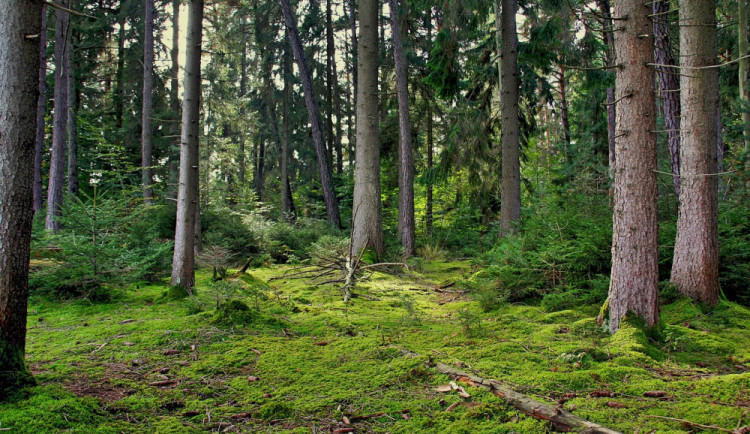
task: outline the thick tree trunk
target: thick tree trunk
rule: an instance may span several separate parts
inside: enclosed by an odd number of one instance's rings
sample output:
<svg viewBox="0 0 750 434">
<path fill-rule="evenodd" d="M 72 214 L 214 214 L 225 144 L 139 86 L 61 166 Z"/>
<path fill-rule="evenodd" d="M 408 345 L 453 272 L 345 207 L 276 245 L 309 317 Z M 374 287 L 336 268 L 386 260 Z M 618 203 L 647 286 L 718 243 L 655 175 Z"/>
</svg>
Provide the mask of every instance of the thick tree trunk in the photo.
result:
<svg viewBox="0 0 750 434">
<path fill-rule="evenodd" d="M 318 167 L 329 224 L 333 227 L 340 228 L 341 224 L 338 201 L 333 188 L 331 164 L 326 151 L 322 136 L 319 109 L 313 91 L 312 78 L 300 39 L 296 23 L 289 0 L 280 0 L 281 5 L 293 53 L 300 71 L 300 77 L 312 132 L 313 139 L 318 161 Z"/>
<path fill-rule="evenodd" d="M 69 30 L 66 36 L 66 44 L 68 48 L 68 52 L 65 58 L 67 74 L 68 96 L 67 127 L 67 192 L 69 196 L 76 196 L 79 190 L 78 175 L 78 138 L 77 125 L 78 97 L 75 79 L 75 67 L 73 59 L 74 53 L 74 46 L 72 38 L 72 27 L 69 22 Z"/>
<path fill-rule="evenodd" d="M 399 114 L 399 200 L 398 232 L 402 243 L 403 255 L 407 258 L 414 255 L 415 251 L 414 182 L 414 167 L 412 151 L 412 130 L 409 109 L 408 80 L 408 65 L 403 47 L 399 14 L 399 5 L 397 0 L 389 0 L 391 25 Z"/>
<path fill-rule="evenodd" d="M 653 23 L 655 47 L 655 64 L 667 66 L 656 67 L 658 86 L 658 96 L 661 100 L 661 105 L 668 137 L 668 144 L 675 193 L 679 198 L 680 192 L 680 101 L 680 85 L 677 73 L 679 70 L 674 67 L 676 63 L 673 53 L 669 25 L 671 5 L 670 0 L 653 0 Z"/>
<path fill-rule="evenodd" d="M 362 249 L 372 248 L 379 257 L 385 252 L 382 224 L 380 173 L 380 148 L 378 114 L 378 2 L 374 0 L 359 0 L 360 30 L 358 52 L 358 70 L 356 148 L 355 179 L 353 201 L 353 224 L 351 250 L 356 256 Z"/>
<path fill-rule="evenodd" d="M 742 104 L 741 116 L 743 125 L 743 133 L 745 148 L 746 151 L 750 151 L 750 134 L 747 133 L 750 128 L 750 90 L 748 80 L 748 73 L 750 69 L 750 59 L 747 58 L 750 53 L 748 49 L 748 0 L 738 0 L 739 29 L 738 34 L 738 45 L 739 71 L 739 90 L 740 100 Z"/>
<path fill-rule="evenodd" d="M 27 315 L 28 287 L 31 229 L 33 214 L 33 178 L 37 107 L 39 92 L 38 82 L 40 61 L 39 55 L 40 47 L 38 36 L 43 30 L 40 25 L 42 20 L 42 1 L 8 1 L 0 3 L 0 53 L 4 53 L 0 66 L 0 400 L 34 382 L 24 362 Z"/>
<path fill-rule="evenodd" d="M 518 40 L 516 30 L 516 17 L 517 5 L 516 0 L 502 0 L 501 18 L 502 22 L 502 77 L 501 82 L 502 90 L 501 113 L 502 118 L 501 135 L 502 173 L 500 226 L 500 235 L 505 235 L 514 231 L 516 222 L 520 219 L 521 200 L 520 179 L 519 106 L 519 81 L 517 68 Z"/>
<path fill-rule="evenodd" d="M 176 136 L 174 142 L 170 145 L 169 158 L 169 184 L 168 193 L 170 198 L 176 198 L 176 192 L 179 179 L 180 125 L 178 121 L 180 120 L 179 79 L 179 34 L 180 8 L 181 0 L 172 0 L 172 46 L 170 52 L 171 65 L 170 76 L 170 109 L 173 115 L 172 130 L 172 135 Z"/>
<path fill-rule="evenodd" d="M 38 76 L 39 82 L 39 94 L 37 106 L 34 170 L 33 197 L 33 208 L 35 213 L 40 212 L 43 208 L 42 165 L 44 153 L 45 129 L 46 101 L 47 81 L 46 83 L 47 70 L 47 57 L 46 53 L 47 45 L 47 12 L 46 5 L 42 4 L 42 16 L 40 37 L 39 66 Z"/>
<path fill-rule="evenodd" d="M 201 48 L 202 38 L 203 0 L 190 0 L 188 16 L 188 35 L 187 40 L 183 103 L 180 166 L 175 239 L 171 284 L 183 286 L 189 290 L 194 286 L 194 277 L 196 224 L 199 196 L 199 127 L 201 84 Z"/>
<path fill-rule="evenodd" d="M 53 125 L 53 136 L 50 163 L 50 171 L 47 195 L 47 205 L 46 226 L 47 230 L 56 231 L 60 229 L 60 224 L 57 218 L 60 214 L 63 200 L 65 165 L 65 157 L 68 111 L 68 77 L 66 57 L 69 50 L 66 44 L 69 27 L 69 17 L 67 12 L 57 9 L 55 12 L 56 16 L 55 33 L 55 79 Z M 69 6 L 69 0 L 60 0 L 59 5 L 65 7 Z"/>
<path fill-rule="evenodd" d="M 616 74 L 617 123 L 613 234 L 611 281 L 609 291 L 610 332 L 617 331 L 623 318 L 630 310 L 644 319 L 647 326 L 654 326 L 658 321 L 658 258 L 657 181 L 656 177 L 657 161 L 655 133 L 655 112 L 654 77 L 653 72 L 647 64 L 653 63 L 654 50 L 653 39 L 641 37 L 653 31 L 650 18 L 651 8 L 644 7 L 642 0 L 620 0 L 615 4 L 614 17 L 628 17 L 615 32 L 615 48 L 618 65 L 623 65 Z"/>
<path fill-rule="evenodd" d="M 681 189 L 674 257 L 671 280 L 682 294 L 709 304 L 717 304 L 719 294 L 718 269 L 718 186 L 717 163 L 717 124 L 718 68 L 707 68 L 717 63 L 716 0 L 681 0 L 679 14 L 681 23 L 692 23 L 681 27 L 680 37 L 681 97 L 682 112 L 681 123 L 682 129 L 680 154 L 681 168 Z"/>
<path fill-rule="evenodd" d="M 604 39 L 606 47 L 606 63 L 608 67 L 612 67 L 616 61 L 614 38 L 613 23 L 610 4 L 610 0 L 597 0 L 597 4 L 604 21 L 603 25 L 604 29 Z M 610 176 L 614 176 L 614 167 L 616 159 L 615 148 L 616 124 L 616 116 L 615 89 L 611 87 L 607 89 L 607 120 L 608 132 L 609 154 Z"/>
<path fill-rule="evenodd" d="M 152 141 L 153 85 L 154 49 L 154 0 L 145 0 L 144 8 L 145 14 L 143 77 L 142 114 L 142 135 L 141 133 L 142 147 L 141 163 L 142 169 L 142 182 L 144 203 L 149 205 L 153 198 Z"/>
</svg>

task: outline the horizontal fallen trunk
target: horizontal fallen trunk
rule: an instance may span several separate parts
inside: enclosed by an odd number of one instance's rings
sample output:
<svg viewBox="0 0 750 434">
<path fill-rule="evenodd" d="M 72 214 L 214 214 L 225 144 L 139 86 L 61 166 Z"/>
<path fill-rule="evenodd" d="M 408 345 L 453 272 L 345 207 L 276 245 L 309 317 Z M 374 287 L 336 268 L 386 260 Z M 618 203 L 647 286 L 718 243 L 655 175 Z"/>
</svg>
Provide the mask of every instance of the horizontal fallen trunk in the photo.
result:
<svg viewBox="0 0 750 434">
<path fill-rule="evenodd" d="M 519 411 L 538 419 L 549 421 L 555 430 L 562 431 L 576 431 L 586 433 L 614 434 L 618 432 L 579 417 L 563 409 L 536 400 L 528 396 L 510 389 L 497 380 L 482 378 L 462 371 L 438 361 L 434 367 L 437 371 L 448 375 L 456 380 L 471 386 L 480 387 L 487 389 L 496 396 L 507 402 Z"/>
</svg>

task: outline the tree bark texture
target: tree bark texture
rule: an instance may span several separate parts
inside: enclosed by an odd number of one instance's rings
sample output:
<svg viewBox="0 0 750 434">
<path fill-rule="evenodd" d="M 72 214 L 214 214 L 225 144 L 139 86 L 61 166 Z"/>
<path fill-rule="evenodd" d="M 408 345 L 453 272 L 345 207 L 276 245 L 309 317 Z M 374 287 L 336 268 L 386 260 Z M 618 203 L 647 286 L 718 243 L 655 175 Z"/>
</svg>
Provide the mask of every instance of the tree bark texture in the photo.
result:
<svg viewBox="0 0 750 434">
<path fill-rule="evenodd" d="M 75 50 L 72 35 L 73 34 L 72 23 L 69 21 L 69 29 L 66 35 L 66 45 L 68 47 L 68 52 L 65 58 L 66 65 L 68 93 L 67 128 L 67 192 L 69 196 L 76 196 L 79 190 L 78 177 L 78 142 L 77 121 L 78 101 L 77 88 L 75 80 L 75 64 L 73 58 Z"/>
<path fill-rule="evenodd" d="M 179 96 L 179 34 L 180 8 L 181 0 L 172 0 L 172 46 L 170 52 L 171 65 L 170 74 L 170 109 L 173 117 L 172 127 L 173 125 L 172 134 L 177 137 L 170 146 L 169 157 L 169 186 L 168 190 L 169 197 L 176 198 L 177 185 L 179 181 L 179 163 L 180 141 L 180 132 L 179 115 L 181 110 Z"/>
<path fill-rule="evenodd" d="M 318 168 L 330 227 L 341 228 L 341 222 L 338 202 L 333 187 L 331 165 L 322 136 L 319 108 L 313 92 L 312 78 L 298 32 L 296 21 L 289 0 L 279 0 L 287 29 L 293 53 L 300 71 L 300 77 L 312 132 L 313 139 L 318 161 Z"/>
<path fill-rule="evenodd" d="M 681 123 L 682 127 L 680 157 L 681 163 L 681 187 L 676 240 L 671 280 L 681 293 L 691 298 L 711 304 L 717 304 L 719 293 L 718 270 L 718 186 L 717 163 L 717 124 L 718 68 L 704 68 L 715 64 L 717 56 L 716 0 L 682 0 L 680 6 L 680 22 L 693 25 L 682 25 L 680 35 L 681 98 L 682 110 Z"/>
<path fill-rule="evenodd" d="M 357 50 L 358 46 L 357 36 L 356 15 L 355 0 L 348 0 L 349 12 L 350 37 L 351 47 L 351 58 L 352 96 L 353 101 L 352 120 L 349 126 L 350 130 L 349 135 L 350 139 L 349 146 L 349 159 L 350 167 L 353 167 L 354 160 L 353 159 L 355 152 L 354 148 L 356 140 L 356 128 L 357 122 L 356 117 L 357 113 L 356 106 L 357 108 L 358 70 Z"/>
<path fill-rule="evenodd" d="M 408 258 L 414 255 L 415 251 L 414 182 L 414 165 L 412 151 L 412 130 L 409 109 L 408 80 L 408 65 L 403 46 L 399 13 L 399 5 L 397 0 L 389 0 L 392 38 L 399 112 L 399 187 L 398 232 L 402 243 L 403 255 Z"/>
<path fill-rule="evenodd" d="M 658 260 L 657 181 L 656 177 L 657 161 L 655 133 L 655 112 L 654 73 L 647 64 L 653 63 L 654 49 L 653 39 L 641 37 L 653 31 L 650 15 L 651 7 L 640 0 L 620 0 L 615 4 L 614 17 L 628 17 L 619 23 L 615 36 L 616 63 L 623 66 L 616 71 L 617 124 L 614 193 L 612 261 L 609 301 L 610 329 L 613 333 L 618 330 L 622 320 L 630 310 L 645 320 L 647 326 L 654 326 L 658 320 Z"/>
<path fill-rule="evenodd" d="M 34 382 L 24 362 L 26 332 L 31 228 L 33 213 L 33 178 L 37 107 L 39 94 L 40 38 L 42 15 L 42 1 L 6 1 L 0 3 L 0 51 L 3 55 L 3 60 L 0 64 L 0 399 L 4 399 L 7 393 L 16 392 L 23 386 Z"/>
<path fill-rule="evenodd" d="M 142 170 L 142 181 L 144 204 L 150 204 L 153 198 L 152 139 L 153 88 L 154 46 L 154 0 L 145 0 L 144 8 L 145 14 L 143 73 L 142 116 L 142 130 L 141 134 L 142 148 L 141 162 Z"/>
<path fill-rule="evenodd" d="M 655 63 L 659 65 L 670 65 L 656 67 L 658 87 L 658 96 L 661 100 L 661 106 L 668 138 L 668 145 L 675 193 L 679 198 L 680 190 L 680 98 L 680 87 L 678 70 L 672 66 L 677 65 L 673 52 L 669 25 L 671 4 L 670 0 L 653 0 L 653 22 L 655 49 Z"/>
<path fill-rule="evenodd" d="M 516 18 L 517 4 L 516 0 L 502 0 L 501 22 L 502 20 L 502 58 L 501 83 L 502 89 L 501 112 L 501 142 L 502 176 L 500 226 L 501 236 L 514 231 L 516 222 L 520 219 L 521 199 L 519 125 L 519 82 L 517 66 L 518 44 L 518 39 L 516 31 Z"/>
<path fill-rule="evenodd" d="M 191 0 L 189 5 L 183 102 L 180 166 L 174 252 L 171 279 L 171 285 L 180 285 L 189 290 L 194 286 L 194 277 L 196 224 L 199 196 L 199 126 L 201 83 L 201 48 L 202 40 L 203 0 Z"/>
<path fill-rule="evenodd" d="M 360 33 L 358 40 L 358 68 L 356 150 L 355 179 L 353 201 L 353 226 L 351 244 L 351 249 L 356 255 L 363 249 L 372 248 L 379 257 L 385 252 L 382 224 L 380 172 L 380 152 L 378 106 L 378 72 L 379 68 L 378 31 L 378 2 L 374 0 L 359 0 Z"/>
<path fill-rule="evenodd" d="M 69 29 L 69 17 L 67 12 L 58 9 L 54 12 L 56 17 L 55 32 L 55 78 L 52 144 L 50 162 L 50 171 L 47 195 L 47 210 L 45 226 L 47 230 L 56 231 L 60 229 L 60 224 L 57 218 L 60 214 L 63 200 L 66 143 L 68 112 L 68 95 L 69 89 L 66 57 L 69 50 L 66 42 Z M 58 4 L 63 7 L 69 7 L 69 0 L 61 0 Z"/>
<path fill-rule="evenodd" d="M 43 208 L 44 201 L 42 183 L 42 166 L 44 154 L 45 130 L 46 100 L 47 82 L 46 83 L 47 70 L 47 57 L 46 53 L 47 45 L 47 10 L 46 5 L 42 4 L 42 13 L 41 30 L 39 40 L 40 45 L 39 58 L 39 69 L 38 73 L 39 85 L 39 93 L 37 105 L 36 130 L 35 145 L 34 170 L 33 197 L 33 208 L 35 213 L 40 212 Z"/>
</svg>

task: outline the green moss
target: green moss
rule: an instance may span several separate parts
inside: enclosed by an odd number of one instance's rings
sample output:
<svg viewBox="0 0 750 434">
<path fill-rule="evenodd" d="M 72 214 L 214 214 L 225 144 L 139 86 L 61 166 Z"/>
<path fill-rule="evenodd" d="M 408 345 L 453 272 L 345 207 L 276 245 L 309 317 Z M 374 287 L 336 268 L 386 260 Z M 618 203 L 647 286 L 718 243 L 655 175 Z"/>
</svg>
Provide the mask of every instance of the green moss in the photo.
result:
<svg viewBox="0 0 750 434">
<path fill-rule="evenodd" d="M 189 297 L 190 295 L 185 287 L 181 285 L 173 285 L 175 286 L 170 286 L 166 292 L 164 292 L 160 298 L 162 300 L 169 301 L 180 300 Z M 195 289 L 192 290 L 194 295 Z"/>
<path fill-rule="evenodd" d="M 35 384 L 35 381 L 28 369 L 25 362 L 23 349 L 5 340 L 2 333 L 0 331 L 0 401 L 12 400 L 17 397 L 22 390 L 27 387 Z"/>
</svg>

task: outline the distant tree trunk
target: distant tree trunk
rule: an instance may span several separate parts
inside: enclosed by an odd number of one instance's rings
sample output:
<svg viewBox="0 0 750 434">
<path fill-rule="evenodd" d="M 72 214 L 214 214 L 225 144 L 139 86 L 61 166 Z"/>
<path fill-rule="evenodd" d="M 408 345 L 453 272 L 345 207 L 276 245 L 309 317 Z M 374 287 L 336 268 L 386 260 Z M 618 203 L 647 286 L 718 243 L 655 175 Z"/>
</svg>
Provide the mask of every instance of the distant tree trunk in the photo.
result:
<svg viewBox="0 0 750 434">
<path fill-rule="evenodd" d="M 616 56 L 614 38 L 613 23 L 610 4 L 610 0 L 597 0 L 598 7 L 604 19 L 604 38 L 606 46 L 606 63 L 608 67 L 614 66 Z M 607 89 L 607 119 L 608 131 L 609 153 L 610 176 L 614 176 L 614 167 L 616 159 L 615 148 L 616 124 L 615 88 L 611 87 Z"/>
<path fill-rule="evenodd" d="M 265 134 L 261 133 L 258 136 L 257 149 L 258 149 L 256 162 L 254 183 L 257 201 L 261 202 L 263 199 L 264 171 L 265 153 Z M 262 116 L 263 119 L 266 116 Z"/>
<path fill-rule="evenodd" d="M 35 128 L 39 89 L 36 77 L 40 76 L 40 43 L 34 36 L 44 31 L 41 27 L 42 1 L 6 1 L 0 3 L 0 52 L 4 58 L 0 66 L 0 401 L 34 381 L 24 361 L 27 317 L 28 281 L 32 217 Z"/>
<path fill-rule="evenodd" d="M 248 77 L 247 68 L 247 20 L 244 16 L 242 19 L 242 43 L 240 71 L 240 114 L 244 116 L 245 112 L 245 100 L 247 92 L 247 81 Z M 246 174 L 246 164 L 245 160 L 246 154 L 245 134 L 241 132 L 239 140 L 239 146 L 238 159 L 239 171 L 238 176 L 240 187 L 240 191 L 244 193 Z"/>
<path fill-rule="evenodd" d="M 409 112 L 408 77 L 408 64 L 404 51 L 401 36 L 401 28 L 399 14 L 399 5 L 397 0 L 389 0 L 395 70 L 396 76 L 399 111 L 399 170 L 399 216 L 398 231 L 401 239 L 404 257 L 414 256 L 416 247 L 415 242 L 414 189 L 414 167 L 412 151 L 412 130 Z"/>
<path fill-rule="evenodd" d="M 495 43 L 497 55 L 498 85 L 498 100 L 502 101 L 502 17 L 500 0 L 493 0 L 493 5 L 495 21 Z M 431 28 L 427 30 L 430 32 Z"/>
<path fill-rule="evenodd" d="M 624 65 L 616 71 L 616 85 L 618 132 L 616 139 L 616 154 L 611 281 L 609 291 L 609 312 L 611 333 L 617 331 L 623 318 L 630 311 L 643 318 L 647 326 L 654 326 L 658 320 L 658 258 L 657 181 L 656 177 L 657 161 L 655 133 L 655 114 L 654 75 L 648 64 L 653 62 L 654 50 L 653 39 L 640 37 L 654 31 L 649 16 L 652 9 L 643 7 L 643 0 L 618 0 L 615 5 L 614 16 L 627 18 L 615 33 L 615 40 L 618 65 Z"/>
<path fill-rule="evenodd" d="M 326 28 L 326 97 L 327 112 L 326 116 L 327 144 L 332 166 L 335 160 L 334 154 L 336 138 L 334 134 L 334 124 L 333 120 L 334 110 L 334 95 L 333 91 L 334 87 L 334 82 L 333 67 L 335 60 L 334 58 L 335 54 L 333 29 L 331 0 L 326 0 L 326 20 L 325 24 Z"/>
<path fill-rule="evenodd" d="M 115 108 L 115 117 L 117 129 L 121 129 L 123 125 L 124 105 L 124 84 L 125 52 L 125 39 L 126 35 L 125 30 L 125 25 L 127 18 L 124 12 L 121 9 L 118 21 L 119 28 L 118 37 L 117 60 L 116 83 Z"/>
<path fill-rule="evenodd" d="M 203 0 L 190 0 L 188 15 L 188 34 L 187 39 L 182 120 L 181 152 L 174 253 L 171 280 L 171 285 L 182 285 L 190 291 L 195 281 L 194 277 L 196 224 L 199 196 L 199 130 L 201 82 L 201 46 L 202 40 Z"/>
<path fill-rule="evenodd" d="M 55 12 L 56 16 L 55 33 L 55 76 L 53 126 L 53 137 L 50 161 L 50 171 L 47 198 L 46 230 L 58 231 L 61 227 L 57 218 L 60 214 L 63 200 L 65 165 L 65 157 L 68 111 L 68 77 L 66 57 L 69 51 L 66 42 L 69 29 L 69 18 L 67 12 L 57 9 Z M 69 7 L 69 0 L 61 0 L 58 4 L 63 7 Z"/>
<path fill-rule="evenodd" d="M 289 144 L 290 146 L 289 131 L 290 127 L 289 122 L 290 111 L 289 106 L 291 98 L 291 86 L 289 82 L 292 74 L 291 57 L 289 50 L 289 46 L 285 43 L 283 57 L 283 80 L 284 84 L 282 101 L 283 109 L 283 116 L 281 152 L 281 208 L 282 218 L 286 221 L 290 221 L 294 219 L 294 206 L 289 181 Z"/>
<path fill-rule="evenodd" d="M 358 52 L 358 66 L 357 111 L 355 179 L 353 201 L 353 225 L 351 245 L 353 252 L 358 253 L 363 249 L 372 248 L 379 257 L 385 252 L 382 224 L 380 173 L 380 150 L 378 112 L 378 0 L 359 0 L 360 30 Z"/>
<path fill-rule="evenodd" d="M 47 14 L 46 5 L 42 4 L 42 15 L 40 39 L 39 64 L 38 78 L 39 82 L 39 93 L 37 107 L 34 170 L 33 197 L 33 208 L 35 213 L 39 212 L 43 209 L 44 203 L 42 180 L 42 165 L 44 153 L 45 130 L 46 98 L 47 85 L 46 81 L 47 71 L 47 57 L 46 53 L 47 45 Z"/>
<path fill-rule="evenodd" d="M 179 79 L 179 34 L 180 8 L 181 0 L 172 0 L 172 7 L 173 16 L 172 23 L 172 45 L 170 53 L 171 65 L 170 76 L 171 80 L 170 85 L 170 109 L 173 115 L 172 134 L 176 137 L 170 147 L 170 158 L 168 170 L 169 172 L 169 186 L 168 191 L 170 197 L 176 198 L 177 185 L 179 180 L 180 125 L 178 121 L 180 120 Z"/>
<path fill-rule="evenodd" d="M 66 45 L 68 48 L 65 58 L 67 74 L 68 96 L 67 125 L 67 191 L 70 196 L 76 196 L 79 190 L 78 175 L 78 141 L 77 124 L 78 98 L 75 80 L 75 68 L 73 59 L 74 53 L 74 46 L 72 36 L 72 27 L 69 20 L 69 29 L 66 35 Z"/>
<path fill-rule="evenodd" d="M 427 106 L 427 121 L 426 157 L 427 171 L 430 172 L 433 167 L 433 103 L 431 95 L 424 95 Z M 433 182 L 431 176 L 426 185 L 426 198 L 425 221 L 426 231 L 428 235 L 432 235 L 433 225 Z M 432 12 L 431 8 L 428 12 L 427 38 L 428 44 L 432 44 Z M 501 46 L 499 41 L 500 35 L 499 18 L 500 20 L 499 9 L 499 5 L 497 0 L 495 0 L 496 19 L 498 20 L 497 39 L 498 37 L 498 60 Z"/>
<path fill-rule="evenodd" d="M 505 235 L 515 230 L 515 224 L 520 218 L 521 201 L 520 180 L 519 105 L 519 83 L 517 67 L 518 41 L 516 30 L 516 17 L 517 5 L 516 0 L 502 0 L 502 9 L 501 13 L 502 25 L 502 92 L 501 111 L 502 121 L 501 132 L 502 178 L 500 226 L 501 235 Z"/>
<path fill-rule="evenodd" d="M 143 84 L 142 107 L 142 132 L 141 136 L 142 142 L 142 174 L 143 196 L 145 205 L 151 204 L 153 198 L 152 141 L 153 86 L 154 46 L 154 0 L 145 0 L 144 8 L 145 12 L 144 56 L 143 65 Z"/>
<path fill-rule="evenodd" d="M 565 147 L 565 151 L 566 161 L 568 165 L 573 165 L 572 156 L 570 132 L 570 127 L 568 106 L 566 84 L 565 66 L 560 64 L 559 78 L 560 104 L 561 119 L 563 130 L 563 139 Z"/>
<path fill-rule="evenodd" d="M 717 124 L 718 68 L 708 68 L 717 62 L 716 0 L 682 0 L 679 9 L 680 22 L 693 24 L 681 27 L 680 35 L 681 94 L 682 116 L 681 120 L 682 130 L 680 156 L 682 177 L 678 221 L 671 280 L 682 294 L 710 305 L 718 303 L 719 291 L 718 268 L 718 197 L 717 154 Z"/>
<path fill-rule="evenodd" d="M 673 53 L 669 25 L 669 12 L 671 8 L 671 0 L 653 0 L 653 23 L 655 46 L 655 64 L 670 66 L 656 67 L 659 97 L 662 102 L 662 109 L 668 137 L 668 145 L 675 193 L 679 198 L 680 192 L 680 89 L 678 70 L 673 67 L 676 63 Z"/>
<path fill-rule="evenodd" d="M 750 152 L 750 135 L 747 133 L 750 128 L 750 90 L 748 87 L 748 72 L 750 69 L 750 61 L 747 57 L 750 52 L 748 49 L 748 0 L 738 0 L 739 27 L 738 38 L 739 77 L 739 90 L 740 100 L 742 104 L 741 115 L 743 126 L 743 131 L 744 143 L 746 152 Z"/>
<path fill-rule="evenodd" d="M 352 120 L 350 124 L 349 145 L 349 158 L 350 168 L 353 168 L 355 154 L 354 149 L 356 138 L 356 128 L 357 122 L 356 118 L 357 112 L 356 107 L 358 106 L 357 101 L 358 77 L 358 71 L 357 67 L 358 63 L 357 55 L 358 41 L 357 43 L 356 13 L 355 0 L 348 0 L 349 10 L 350 39 L 351 45 L 351 61 L 352 91 L 351 93 L 353 101 Z"/>
<path fill-rule="evenodd" d="M 318 160 L 318 167 L 329 223 L 332 227 L 341 228 L 341 222 L 338 203 L 331 178 L 331 165 L 325 147 L 322 136 L 319 109 L 313 91 L 312 80 L 298 32 L 295 18 L 293 14 L 289 0 L 280 0 L 282 10 L 287 28 L 292 49 L 300 71 L 300 77 L 312 132 L 313 140 Z"/>
</svg>

